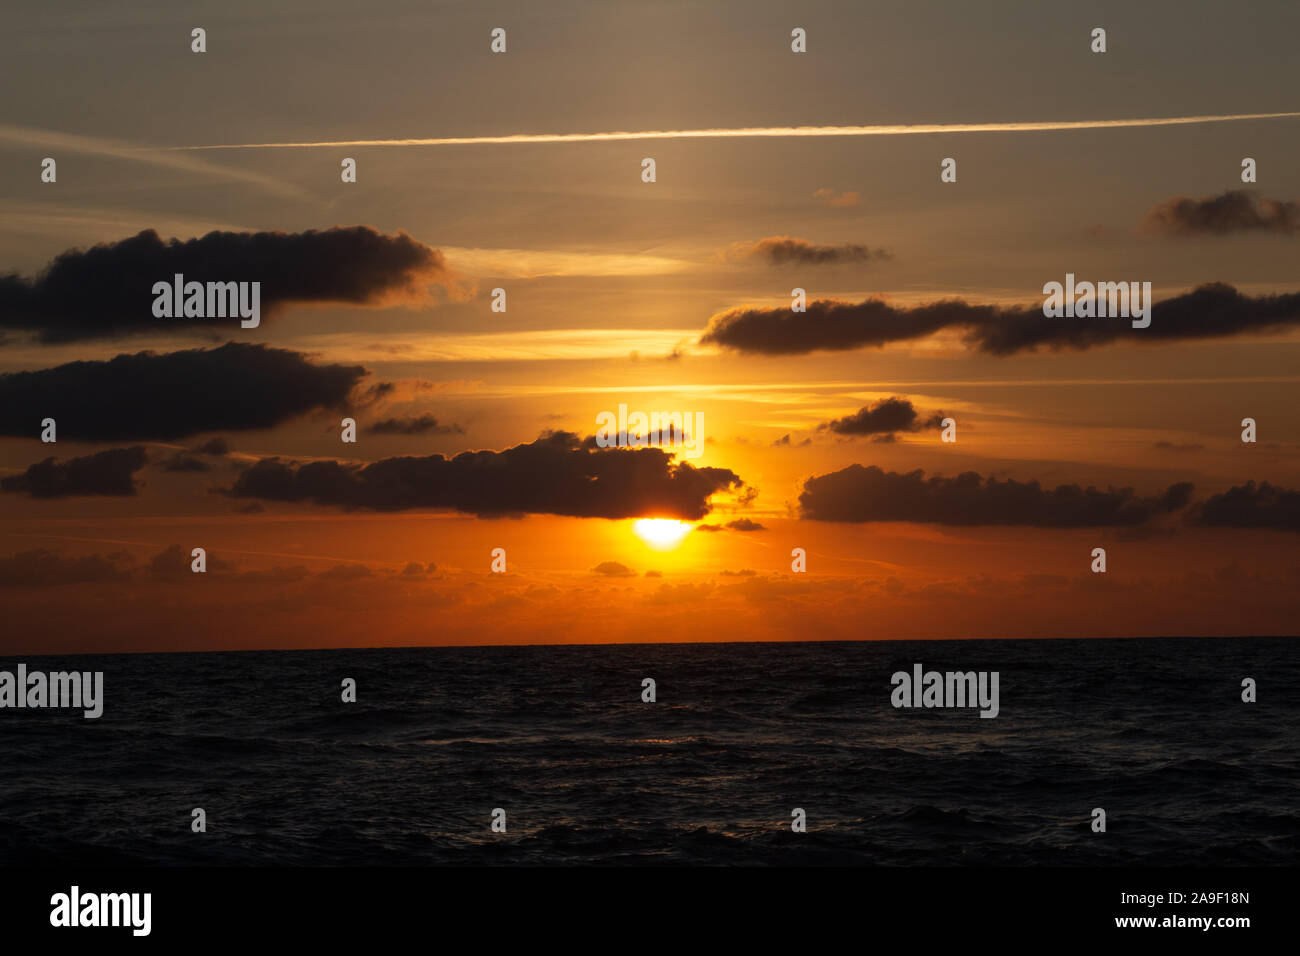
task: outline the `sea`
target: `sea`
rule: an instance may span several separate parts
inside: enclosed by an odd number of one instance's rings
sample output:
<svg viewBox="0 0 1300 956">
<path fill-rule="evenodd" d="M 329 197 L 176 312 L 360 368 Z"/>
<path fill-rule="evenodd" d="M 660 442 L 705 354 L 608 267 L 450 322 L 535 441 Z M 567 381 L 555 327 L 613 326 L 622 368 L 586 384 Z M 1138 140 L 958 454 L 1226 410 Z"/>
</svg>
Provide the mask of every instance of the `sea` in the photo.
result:
<svg viewBox="0 0 1300 956">
<path fill-rule="evenodd" d="M 414 648 L 2 658 L 0 669 L 103 671 L 104 714 L 88 721 L 79 710 L 0 709 L 0 866 L 750 865 L 755 866 L 1282 866 L 1300 857 L 1300 638 L 1139 639 L 819 642 Z M 999 714 L 983 719 L 977 707 L 894 707 L 892 674 L 924 670 L 998 672 Z M 356 702 L 344 702 L 344 680 L 355 681 Z M 1256 701 L 1242 701 L 1246 679 L 1254 681 Z M 195 809 L 202 809 L 206 829 L 195 832 Z"/>
</svg>

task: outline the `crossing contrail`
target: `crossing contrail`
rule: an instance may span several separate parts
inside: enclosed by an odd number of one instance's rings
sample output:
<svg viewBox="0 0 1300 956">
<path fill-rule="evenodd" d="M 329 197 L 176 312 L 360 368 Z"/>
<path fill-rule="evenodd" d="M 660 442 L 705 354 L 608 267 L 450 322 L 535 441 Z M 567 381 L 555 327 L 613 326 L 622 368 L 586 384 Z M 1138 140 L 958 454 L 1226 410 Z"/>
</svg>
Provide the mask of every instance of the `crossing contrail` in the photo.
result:
<svg viewBox="0 0 1300 956">
<path fill-rule="evenodd" d="M 226 168 L 212 161 L 199 158 L 173 155 L 177 150 L 168 147 L 154 148 L 107 138 L 64 133 L 56 131 L 0 124 L 0 144 L 59 149 L 76 153 L 130 160 L 231 181 L 248 183 L 278 195 L 309 200 L 311 195 L 303 189 L 256 172 Z"/>
<path fill-rule="evenodd" d="M 353 147 L 440 146 L 609 142 L 645 140 L 879 136 L 962 133 L 1058 131 L 1170 126 L 1300 117 L 1300 112 L 1259 113 L 1100 120 L 896 125 L 711 128 L 703 129 L 537 134 L 519 134 L 492 136 L 384 139 L 359 139 L 305 142 L 300 141 L 202 145 L 169 147 L 175 151 Z"/>
</svg>

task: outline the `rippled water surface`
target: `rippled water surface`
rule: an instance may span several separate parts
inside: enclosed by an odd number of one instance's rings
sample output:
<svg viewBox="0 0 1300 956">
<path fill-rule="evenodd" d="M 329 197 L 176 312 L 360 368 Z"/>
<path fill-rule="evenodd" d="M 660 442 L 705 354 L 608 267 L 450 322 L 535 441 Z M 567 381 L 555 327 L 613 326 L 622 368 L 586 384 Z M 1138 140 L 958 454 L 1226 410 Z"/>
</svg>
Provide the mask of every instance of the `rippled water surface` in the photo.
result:
<svg viewBox="0 0 1300 956">
<path fill-rule="evenodd" d="M 1294 864 L 1300 848 L 1300 664 L 1293 640 L 1233 639 L 917 642 L 455 648 L 27 658 L 29 670 L 104 670 L 106 704 L 99 721 L 68 711 L 0 710 L 0 862 L 118 864 L 475 864 L 482 863 L 923 864 Z M 927 669 L 999 671 L 1000 715 L 980 720 L 977 710 L 894 709 L 889 676 L 918 662 Z M 1259 702 L 1240 702 L 1243 677 L 1257 679 Z M 496 807 L 507 810 L 507 833 L 492 833 L 488 824 Z M 357 680 L 358 703 L 340 702 L 340 681 Z M 1109 814 L 1106 834 L 1090 832 L 1094 806 Z M 194 807 L 207 811 L 208 832 L 190 832 Z M 807 811 L 808 832 L 790 832 L 794 807 Z M 657 703 L 640 701 L 644 677 L 657 681 Z"/>
</svg>

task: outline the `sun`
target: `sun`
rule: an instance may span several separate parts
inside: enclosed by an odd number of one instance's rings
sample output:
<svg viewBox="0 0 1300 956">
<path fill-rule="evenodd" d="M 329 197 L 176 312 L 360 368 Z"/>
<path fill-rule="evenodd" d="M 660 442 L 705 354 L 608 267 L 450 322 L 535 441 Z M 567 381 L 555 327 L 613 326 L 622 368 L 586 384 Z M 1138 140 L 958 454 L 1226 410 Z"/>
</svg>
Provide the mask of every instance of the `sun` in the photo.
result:
<svg viewBox="0 0 1300 956">
<path fill-rule="evenodd" d="M 690 523 L 673 519 L 639 519 L 633 523 L 633 532 L 655 550 L 666 550 L 677 546 L 692 528 Z"/>
</svg>

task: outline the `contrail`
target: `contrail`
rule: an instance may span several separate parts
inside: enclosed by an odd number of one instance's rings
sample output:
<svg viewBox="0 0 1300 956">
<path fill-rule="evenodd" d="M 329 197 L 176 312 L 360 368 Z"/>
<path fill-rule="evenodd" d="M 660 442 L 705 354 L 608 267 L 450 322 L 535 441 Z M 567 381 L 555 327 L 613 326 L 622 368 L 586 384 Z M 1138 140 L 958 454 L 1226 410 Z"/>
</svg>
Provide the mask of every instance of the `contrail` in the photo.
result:
<svg viewBox="0 0 1300 956">
<path fill-rule="evenodd" d="M 957 133 L 1053 131 L 1168 126 L 1300 117 L 1300 112 L 1261 113 L 1102 120 L 902 125 L 766 127 L 548 134 L 519 134 L 494 136 L 388 139 L 363 139 L 305 142 L 273 142 L 169 147 L 181 151 L 209 150 L 413 146 L 439 146 L 605 142 L 641 140 L 861 136 Z"/>
<path fill-rule="evenodd" d="M 27 147 L 58 149 L 70 152 L 143 162 L 161 167 L 205 175 L 224 180 L 249 183 L 279 196 L 302 199 L 312 199 L 311 195 L 302 189 L 259 173 L 241 170 L 234 170 L 197 158 L 169 155 L 176 151 L 171 148 L 150 148 L 112 139 L 63 133 L 56 131 L 0 124 L 0 144 L 10 144 Z"/>
</svg>

